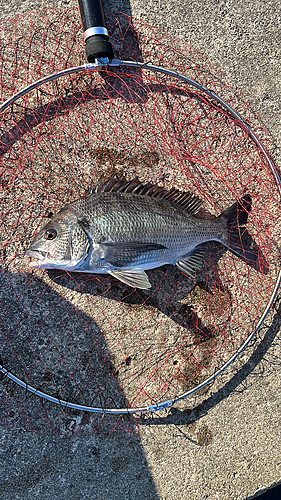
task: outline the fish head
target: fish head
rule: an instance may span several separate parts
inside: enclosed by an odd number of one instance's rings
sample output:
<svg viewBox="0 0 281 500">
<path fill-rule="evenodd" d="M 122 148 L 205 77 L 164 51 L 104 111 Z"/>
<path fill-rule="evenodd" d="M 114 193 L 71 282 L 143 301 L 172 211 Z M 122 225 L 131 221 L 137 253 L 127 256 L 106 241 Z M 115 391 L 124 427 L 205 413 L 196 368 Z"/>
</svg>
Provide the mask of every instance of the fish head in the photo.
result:
<svg viewBox="0 0 281 500">
<path fill-rule="evenodd" d="M 71 212 L 67 207 L 51 219 L 39 232 L 35 237 L 29 249 L 25 254 L 33 259 L 29 265 L 31 269 L 40 268 L 52 268 L 68 270 L 74 270 L 87 258 L 90 247 L 90 240 L 75 214 Z"/>
</svg>

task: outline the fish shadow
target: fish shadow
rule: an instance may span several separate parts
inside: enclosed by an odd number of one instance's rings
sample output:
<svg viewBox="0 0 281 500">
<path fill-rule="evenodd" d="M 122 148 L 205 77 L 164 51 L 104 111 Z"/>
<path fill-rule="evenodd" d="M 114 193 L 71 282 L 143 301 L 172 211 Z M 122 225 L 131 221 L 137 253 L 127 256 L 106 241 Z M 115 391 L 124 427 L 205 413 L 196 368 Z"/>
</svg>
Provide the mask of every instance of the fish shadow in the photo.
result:
<svg viewBox="0 0 281 500">
<path fill-rule="evenodd" d="M 94 296 L 101 296 L 107 299 L 127 306 L 133 310 L 137 308 L 143 308 L 143 313 L 151 311 L 159 311 L 176 325 L 190 330 L 197 342 L 201 343 L 213 339 L 221 333 L 229 322 L 231 318 L 232 311 L 236 304 L 228 287 L 221 280 L 219 269 L 219 262 L 228 250 L 221 244 L 211 242 L 205 245 L 206 251 L 206 256 L 202 270 L 196 272 L 196 278 L 192 279 L 186 276 L 182 272 L 172 265 L 167 265 L 147 272 L 152 288 L 147 290 L 135 289 L 108 275 L 71 272 L 52 269 L 46 271 L 50 279 L 58 284 L 81 294 L 85 293 Z M 255 243 L 255 251 L 258 251 L 259 259 L 255 262 L 235 256 L 235 258 L 245 262 L 251 268 L 263 275 L 267 274 L 269 270 L 268 264 L 260 249 Z M 217 321 L 220 327 L 206 324 L 198 311 L 201 307 L 210 308 L 210 315 L 225 319 Z M 248 242 L 253 243 L 253 239 L 248 232 Z"/>
</svg>

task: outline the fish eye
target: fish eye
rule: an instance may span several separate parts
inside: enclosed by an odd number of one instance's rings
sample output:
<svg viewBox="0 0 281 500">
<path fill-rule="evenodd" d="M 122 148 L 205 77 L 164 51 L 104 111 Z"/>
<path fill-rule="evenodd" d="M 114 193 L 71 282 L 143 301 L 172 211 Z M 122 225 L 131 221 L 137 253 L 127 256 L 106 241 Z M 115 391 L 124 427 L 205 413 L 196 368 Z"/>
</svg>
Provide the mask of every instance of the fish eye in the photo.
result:
<svg viewBox="0 0 281 500">
<path fill-rule="evenodd" d="M 47 240 L 51 240 L 55 239 L 57 235 L 57 231 L 54 229 L 50 229 L 52 230 L 47 230 L 45 233 L 45 237 Z"/>
</svg>

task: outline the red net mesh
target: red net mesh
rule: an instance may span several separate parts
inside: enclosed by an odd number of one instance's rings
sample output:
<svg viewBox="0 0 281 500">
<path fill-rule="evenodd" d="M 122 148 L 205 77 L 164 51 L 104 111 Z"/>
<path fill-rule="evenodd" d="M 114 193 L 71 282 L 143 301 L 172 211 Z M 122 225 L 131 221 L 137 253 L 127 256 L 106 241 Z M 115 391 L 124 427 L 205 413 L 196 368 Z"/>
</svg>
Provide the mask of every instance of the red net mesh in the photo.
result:
<svg viewBox="0 0 281 500">
<path fill-rule="evenodd" d="M 2 366 L 28 384 L 54 397 L 77 404 L 113 409 L 146 407 L 179 397 L 206 379 L 234 355 L 257 325 L 273 292 L 279 270 L 279 192 L 274 176 L 263 155 L 244 129 L 213 99 L 180 80 L 150 71 L 118 69 L 97 73 L 85 72 L 61 78 L 25 95 L 2 113 L 0 143 L 1 150 L 0 179 L 1 207 L 0 342 Z M 218 215 L 240 197 L 246 189 L 251 194 L 253 206 L 247 227 L 260 249 L 259 264 L 252 267 L 217 244 L 209 244 L 208 258 L 194 283 L 173 266 L 165 266 L 148 272 L 152 286 L 151 290 L 134 290 L 109 276 L 39 270 L 30 272 L 25 254 L 34 235 L 50 216 L 68 203 L 84 195 L 92 182 L 96 183 L 101 175 L 124 176 L 193 192 L 204 200 L 205 216 Z M 23 87 L 46 75 L 85 62 L 78 10 L 72 9 L 63 14 L 55 11 L 19 17 L 6 23 L 1 31 L 1 96 L 2 102 Z M 253 113 L 240 94 L 232 89 L 223 75 L 212 70 L 207 62 L 182 41 L 124 15 L 108 18 L 108 26 L 116 57 L 154 63 L 184 74 L 213 90 L 238 111 L 257 133 L 266 148 L 270 148 L 270 140 L 259 118 Z M 64 408 L 32 394 L 2 375 L 0 419 L 11 427 L 29 426 L 32 430 L 52 429 L 56 432 L 71 432 L 75 428 L 97 430 L 132 429 L 137 421 L 136 417 L 92 414 Z"/>
</svg>

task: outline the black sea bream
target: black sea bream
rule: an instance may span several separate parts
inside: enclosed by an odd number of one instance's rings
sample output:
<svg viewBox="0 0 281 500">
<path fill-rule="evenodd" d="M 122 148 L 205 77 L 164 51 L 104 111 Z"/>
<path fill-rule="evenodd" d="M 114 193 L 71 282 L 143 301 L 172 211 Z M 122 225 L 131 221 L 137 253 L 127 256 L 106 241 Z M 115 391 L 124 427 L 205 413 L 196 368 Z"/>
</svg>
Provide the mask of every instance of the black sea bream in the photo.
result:
<svg viewBox="0 0 281 500">
<path fill-rule="evenodd" d="M 137 178 L 130 182 L 123 179 L 119 180 L 111 178 L 107 181 L 101 180 L 95 190 L 83 198 L 67 205 L 50 220 L 38 233 L 26 254 L 34 259 L 30 264 L 30 268 L 56 268 L 70 271 L 96 273 L 108 273 L 130 286 L 145 289 L 151 286 L 145 271 L 167 264 L 174 264 L 187 276 L 194 278 L 196 270 L 202 267 L 205 251 L 203 244 L 209 241 L 218 241 L 244 259 L 257 260 L 253 242 L 248 236 L 246 244 L 243 239 L 244 228 L 251 208 L 251 196 L 247 194 L 216 218 L 208 220 L 196 216 L 202 204 L 201 200 L 192 194 L 181 192 L 173 188 L 168 190 L 149 184 L 143 185 Z"/>
</svg>

